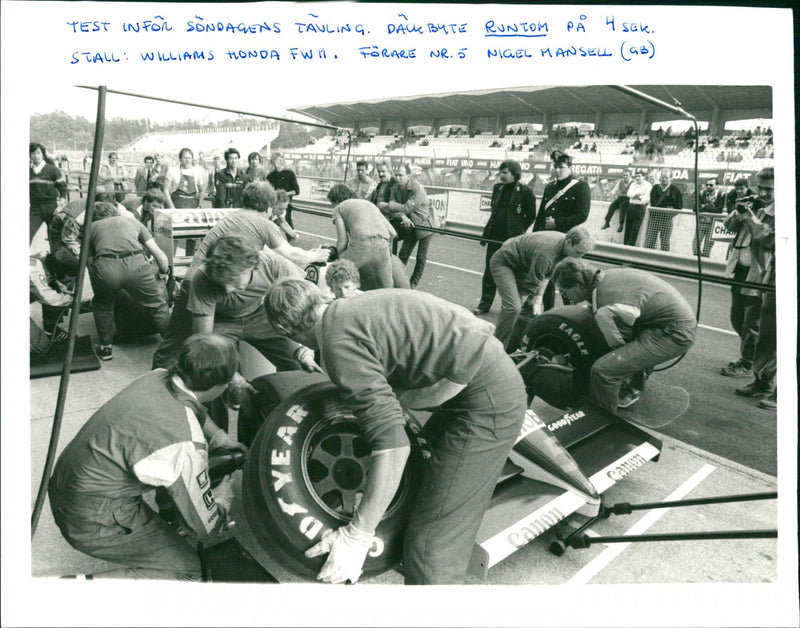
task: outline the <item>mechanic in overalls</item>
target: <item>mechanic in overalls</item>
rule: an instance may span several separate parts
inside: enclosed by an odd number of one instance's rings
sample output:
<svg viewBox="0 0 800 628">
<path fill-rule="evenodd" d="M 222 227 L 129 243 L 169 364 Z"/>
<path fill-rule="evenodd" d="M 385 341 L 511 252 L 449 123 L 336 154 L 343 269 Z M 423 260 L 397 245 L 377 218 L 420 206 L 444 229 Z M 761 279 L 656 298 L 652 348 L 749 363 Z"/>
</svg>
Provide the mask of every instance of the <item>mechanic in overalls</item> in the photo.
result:
<svg viewBox="0 0 800 628">
<path fill-rule="evenodd" d="M 552 280 L 557 289 L 575 303 L 587 301 L 594 312 L 596 322 L 612 351 L 596 360 L 591 368 L 589 394 L 590 400 L 612 412 L 631 406 L 639 400 L 646 378 L 655 366 L 686 353 L 695 341 L 697 322 L 692 308 L 680 293 L 668 283 L 645 271 L 628 268 L 615 268 L 601 270 L 581 259 L 567 258 L 555 265 Z"/>
<path fill-rule="evenodd" d="M 429 294 L 402 290 L 375 290 L 325 304 L 318 287 L 304 280 L 287 280 L 274 286 L 265 297 L 265 311 L 276 327 L 295 339 L 321 351 L 323 367 L 363 429 L 372 449 L 373 460 L 365 491 L 352 521 L 329 535 L 306 552 L 307 557 L 330 554 L 317 579 L 332 583 L 355 582 L 359 577 L 376 528 L 397 490 L 410 450 L 402 407 L 434 410 L 426 427 L 432 451 L 430 466 L 425 469 L 405 533 L 403 557 L 406 584 L 440 584 L 462 582 L 479 526 L 507 457 L 519 433 L 526 408 L 526 393 L 521 375 L 493 333 L 492 325 L 472 315 L 468 310 Z"/>
<path fill-rule="evenodd" d="M 70 546 L 88 555 L 127 566 L 92 577 L 201 580 L 201 563 L 193 542 L 220 530 L 226 521 L 234 497 L 230 476 L 226 476 L 211 492 L 207 454 L 216 449 L 247 452 L 245 447 L 231 438 L 211 421 L 202 405 L 223 393 L 236 370 L 238 356 L 233 342 L 218 335 L 191 336 L 183 346 L 177 363 L 170 371 L 159 369 L 141 376 L 97 410 L 59 456 L 49 486 L 49 498 L 55 521 Z M 184 538 L 145 502 L 143 496 L 159 486 L 166 489 L 184 527 L 195 539 Z"/>
</svg>

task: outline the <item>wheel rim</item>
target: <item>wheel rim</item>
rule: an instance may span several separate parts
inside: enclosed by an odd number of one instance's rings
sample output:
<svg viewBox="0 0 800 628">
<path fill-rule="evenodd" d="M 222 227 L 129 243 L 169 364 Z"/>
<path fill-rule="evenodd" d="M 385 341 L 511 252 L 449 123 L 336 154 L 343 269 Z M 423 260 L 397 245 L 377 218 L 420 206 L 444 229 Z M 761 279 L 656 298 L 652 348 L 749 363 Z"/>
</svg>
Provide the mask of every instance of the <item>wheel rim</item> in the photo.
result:
<svg viewBox="0 0 800 628">
<path fill-rule="evenodd" d="M 541 356 L 552 362 L 566 366 L 573 366 L 571 352 L 564 340 L 560 336 L 549 334 L 543 334 L 534 340 L 529 348 L 538 350 Z"/>
<path fill-rule="evenodd" d="M 344 522 L 351 520 L 363 496 L 371 460 L 371 449 L 354 417 L 338 403 L 325 401 L 319 406 L 315 405 L 311 412 L 321 412 L 322 416 L 305 437 L 302 448 L 302 472 L 304 481 L 316 503 L 331 516 Z M 408 489 L 407 474 L 404 474 L 398 491 L 383 517 L 390 517 L 401 504 Z"/>
</svg>

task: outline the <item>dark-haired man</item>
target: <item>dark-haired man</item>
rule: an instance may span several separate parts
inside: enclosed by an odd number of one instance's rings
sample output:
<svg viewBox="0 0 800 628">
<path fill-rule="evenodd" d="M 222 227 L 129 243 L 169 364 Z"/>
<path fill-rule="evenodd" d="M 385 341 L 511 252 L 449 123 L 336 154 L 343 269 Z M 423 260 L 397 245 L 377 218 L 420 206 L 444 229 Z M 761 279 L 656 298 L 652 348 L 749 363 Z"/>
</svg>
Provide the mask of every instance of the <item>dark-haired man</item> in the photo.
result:
<svg viewBox="0 0 800 628">
<path fill-rule="evenodd" d="M 219 208 L 242 207 L 242 194 L 245 183 L 244 177 L 238 166 L 240 155 L 238 150 L 234 148 L 230 148 L 225 151 L 224 156 L 226 167 L 217 172 L 214 179 L 215 193 L 214 207 Z"/>
<path fill-rule="evenodd" d="M 353 192 L 354 198 L 361 199 L 368 199 L 373 189 L 376 185 L 372 178 L 368 176 L 367 172 L 368 166 L 367 162 L 360 158 L 356 163 L 356 176 L 347 181 L 347 184 Z"/>
<path fill-rule="evenodd" d="M 49 484 L 49 496 L 54 518 L 66 540 L 77 550 L 94 557 L 125 565 L 126 568 L 98 574 L 107 577 L 201 580 L 201 565 L 197 550 L 144 501 L 144 495 L 156 488 L 165 489 L 176 509 L 180 522 L 197 540 L 220 530 L 227 519 L 233 498 L 232 480 L 228 475 L 211 491 L 207 454 L 216 449 L 247 451 L 212 422 L 202 405 L 222 395 L 236 370 L 238 358 L 234 343 L 217 335 L 193 336 L 186 341 L 174 369 L 152 371 L 135 380 L 95 412 L 61 454 Z"/>
<path fill-rule="evenodd" d="M 207 250 L 204 266 L 194 274 L 188 296 L 187 310 L 192 313 L 192 333 L 219 333 L 235 341 L 244 340 L 261 352 L 279 371 L 304 369 L 310 371 L 320 369 L 315 363 L 313 351 L 287 338 L 276 330 L 264 314 L 261 304 L 268 289 L 283 279 L 306 277 L 300 268 L 270 250 L 260 251 L 240 236 L 225 236 L 215 241 Z"/>
<path fill-rule="evenodd" d="M 496 292 L 496 286 L 490 268 L 490 260 L 506 240 L 522 234 L 533 222 L 536 214 L 535 197 L 531 189 L 521 184 L 521 165 L 515 161 L 505 161 L 499 165 L 498 182 L 493 186 L 491 202 L 491 214 L 483 231 L 482 237 L 492 241 L 480 243 L 486 247 L 485 268 L 482 283 L 482 289 L 480 301 L 474 313 L 478 315 L 487 313 L 491 308 Z"/>
<path fill-rule="evenodd" d="M 208 250 L 218 239 L 231 235 L 238 235 L 257 250 L 266 247 L 302 268 L 314 262 L 326 262 L 329 257 L 329 250 L 320 248 L 305 250 L 288 243 L 279 226 L 269 219 L 276 202 L 276 191 L 267 181 L 254 181 L 246 186 L 242 196 L 243 209 L 227 214 L 205 236 L 192 259 L 192 263 L 181 284 L 181 288 L 175 298 L 168 326 L 160 344 L 153 357 L 152 368 L 166 368 L 171 366 L 184 339 L 191 334 L 192 319 L 187 306 L 193 274 L 202 267 Z"/>
</svg>

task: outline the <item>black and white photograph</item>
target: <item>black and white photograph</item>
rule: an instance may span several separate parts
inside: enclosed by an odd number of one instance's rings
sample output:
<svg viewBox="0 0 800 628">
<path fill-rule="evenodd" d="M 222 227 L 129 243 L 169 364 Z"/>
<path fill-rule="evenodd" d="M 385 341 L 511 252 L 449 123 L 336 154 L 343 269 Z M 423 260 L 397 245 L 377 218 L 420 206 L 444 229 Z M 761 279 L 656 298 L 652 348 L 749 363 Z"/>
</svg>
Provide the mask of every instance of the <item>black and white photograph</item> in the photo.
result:
<svg viewBox="0 0 800 628">
<path fill-rule="evenodd" d="M 3 622 L 12 625 L 798 626 L 797 560 L 796 187 L 791 10 L 781 8 L 260 2 L 240 4 L 16 2 L 3 4 L 2 194 L 3 228 Z M 21 246 L 28 196 L 30 361 L 24 361 Z M 42 28 L 42 49 L 13 60 L 25 40 L 12 21 Z M 702 23 L 718 23 L 724 9 L 732 26 L 696 41 Z M 20 154 L 29 144 L 29 187 L 23 187 Z M 739 49 L 728 46 L 735 33 L 749 33 Z"/>
</svg>

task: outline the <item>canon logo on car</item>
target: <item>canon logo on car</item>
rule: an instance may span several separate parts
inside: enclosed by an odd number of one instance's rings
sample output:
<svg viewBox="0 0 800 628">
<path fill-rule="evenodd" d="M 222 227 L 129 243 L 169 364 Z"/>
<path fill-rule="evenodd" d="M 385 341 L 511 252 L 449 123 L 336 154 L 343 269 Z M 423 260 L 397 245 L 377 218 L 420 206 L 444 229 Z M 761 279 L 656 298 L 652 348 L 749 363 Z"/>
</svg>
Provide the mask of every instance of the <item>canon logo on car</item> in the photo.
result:
<svg viewBox="0 0 800 628">
<path fill-rule="evenodd" d="M 507 538 L 509 543 L 517 548 L 521 547 L 540 535 L 559 521 L 563 520 L 565 516 L 557 507 L 552 509 L 514 531 L 510 533 Z"/>
<path fill-rule="evenodd" d="M 648 461 L 639 454 L 635 454 L 623 461 L 616 467 L 611 469 L 607 473 L 608 477 L 617 482 L 635 470 L 643 466 Z"/>
</svg>

